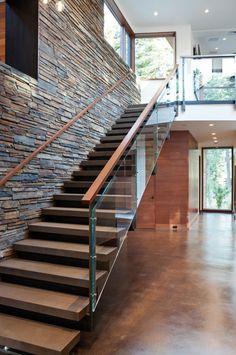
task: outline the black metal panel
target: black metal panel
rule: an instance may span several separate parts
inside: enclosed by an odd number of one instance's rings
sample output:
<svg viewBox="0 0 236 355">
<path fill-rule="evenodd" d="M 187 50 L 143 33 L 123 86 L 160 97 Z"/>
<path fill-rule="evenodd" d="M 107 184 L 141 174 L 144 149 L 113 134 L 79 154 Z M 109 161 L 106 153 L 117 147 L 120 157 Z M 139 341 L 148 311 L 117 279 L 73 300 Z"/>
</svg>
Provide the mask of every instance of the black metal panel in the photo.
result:
<svg viewBox="0 0 236 355">
<path fill-rule="evenodd" d="M 6 4 L 6 62 L 7 64 L 32 77 L 37 79 L 38 69 L 38 0 L 7 0 Z"/>
</svg>

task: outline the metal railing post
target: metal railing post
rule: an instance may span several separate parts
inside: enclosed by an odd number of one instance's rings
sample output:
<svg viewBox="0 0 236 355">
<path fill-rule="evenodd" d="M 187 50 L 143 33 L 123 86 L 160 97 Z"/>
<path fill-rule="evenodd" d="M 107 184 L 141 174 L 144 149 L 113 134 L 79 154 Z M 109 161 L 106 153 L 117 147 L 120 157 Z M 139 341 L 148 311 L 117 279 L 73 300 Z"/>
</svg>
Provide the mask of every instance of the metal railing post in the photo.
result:
<svg viewBox="0 0 236 355">
<path fill-rule="evenodd" d="M 182 101 L 182 108 L 184 112 L 186 110 L 185 95 L 185 58 L 182 58 L 182 96 L 183 94 Z"/>
<path fill-rule="evenodd" d="M 234 57 L 235 65 L 234 80 L 234 84 L 235 86 L 234 85 L 235 97 L 235 102 L 234 105 L 236 110 L 236 56 Z"/>
<path fill-rule="evenodd" d="M 89 261 L 89 287 L 90 309 L 90 326 L 92 330 L 94 326 L 94 311 L 95 313 L 97 295 L 96 290 L 96 220 L 94 204 L 93 202 L 89 207 L 89 252 L 90 256 Z"/>
<path fill-rule="evenodd" d="M 176 75 L 176 116 L 174 117 L 178 117 L 179 113 L 179 68 L 177 68 Z"/>
</svg>

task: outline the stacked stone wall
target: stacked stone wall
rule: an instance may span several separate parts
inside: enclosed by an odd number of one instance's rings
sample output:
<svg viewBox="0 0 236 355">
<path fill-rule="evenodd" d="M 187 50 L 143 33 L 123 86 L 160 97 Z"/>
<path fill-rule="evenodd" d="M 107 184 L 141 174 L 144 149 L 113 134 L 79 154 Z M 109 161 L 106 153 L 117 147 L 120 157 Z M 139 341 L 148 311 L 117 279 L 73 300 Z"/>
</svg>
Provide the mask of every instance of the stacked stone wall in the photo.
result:
<svg viewBox="0 0 236 355">
<path fill-rule="evenodd" d="M 66 0 L 66 10 L 62 13 L 56 13 L 53 0 L 48 7 L 39 3 L 39 49 L 38 80 L 33 79 L 4 64 L 0 64 L 0 176 L 3 177 L 9 169 L 13 168 L 66 123 L 125 74 L 129 69 L 103 38 L 103 0 Z M 27 236 L 28 223 L 39 218 L 41 208 L 48 206 L 52 203 L 52 196 L 61 189 L 63 180 L 70 178 L 72 171 L 79 168 L 80 162 L 85 159 L 94 146 L 112 125 L 128 105 L 140 102 L 140 95 L 135 81 L 135 77 L 132 73 L 128 80 L 124 81 L 117 90 L 111 93 L 32 161 L 22 172 L 10 180 L 5 186 L 0 188 L 0 250 L 5 250 L 11 247 L 12 243 Z"/>
</svg>

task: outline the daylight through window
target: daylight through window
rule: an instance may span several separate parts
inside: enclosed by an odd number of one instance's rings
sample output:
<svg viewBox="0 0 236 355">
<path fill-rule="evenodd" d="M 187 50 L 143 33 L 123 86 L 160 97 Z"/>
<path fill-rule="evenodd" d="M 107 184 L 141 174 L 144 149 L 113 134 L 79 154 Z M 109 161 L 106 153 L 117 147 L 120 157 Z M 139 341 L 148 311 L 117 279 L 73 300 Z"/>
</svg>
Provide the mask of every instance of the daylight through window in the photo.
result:
<svg viewBox="0 0 236 355">
<path fill-rule="evenodd" d="M 175 64 L 175 34 L 165 35 L 167 36 L 161 36 L 158 34 L 154 34 L 150 36 L 140 35 L 136 35 L 135 44 L 135 52 L 136 74 L 142 79 L 161 79 L 166 78 L 168 74 L 173 68 Z"/>
</svg>

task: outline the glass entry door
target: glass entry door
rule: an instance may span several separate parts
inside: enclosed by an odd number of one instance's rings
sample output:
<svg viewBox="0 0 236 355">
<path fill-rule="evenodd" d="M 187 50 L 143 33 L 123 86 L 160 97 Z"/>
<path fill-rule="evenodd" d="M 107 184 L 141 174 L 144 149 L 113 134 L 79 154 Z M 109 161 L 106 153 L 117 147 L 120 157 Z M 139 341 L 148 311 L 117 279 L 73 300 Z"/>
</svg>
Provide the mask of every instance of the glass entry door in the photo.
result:
<svg viewBox="0 0 236 355">
<path fill-rule="evenodd" d="M 232 148 L 204 148 L 203 151 L 203 210 L 213 210 L 232 211 L 232 166 L 233 152 Z"/>
</svg>

